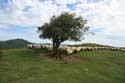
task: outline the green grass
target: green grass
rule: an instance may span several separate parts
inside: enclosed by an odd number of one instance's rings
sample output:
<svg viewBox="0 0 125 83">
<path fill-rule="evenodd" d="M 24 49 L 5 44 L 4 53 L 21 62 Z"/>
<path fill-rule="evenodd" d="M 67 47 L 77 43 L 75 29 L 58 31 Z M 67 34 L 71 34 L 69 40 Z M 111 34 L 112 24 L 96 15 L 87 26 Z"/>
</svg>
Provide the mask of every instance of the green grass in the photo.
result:
<svg viewBox="0 0 125 83">
<path fill-rule="evenodd" d="M 32 51 L 34 50 L 18 49 L 11 49 L 7 50 L 2 50 L 3 53 L 1 54 L 0 63 L 0 83 L 125 83 L 125 52 L 111 51 L 90 51 L 80 52 L 76 54 L 78 56 L 84 59 L 82 60 L 84 61 L 73 62 L 75 63 L 63 64 L 61 63 L 56 61 L 54 62 L 49 62 L 42 60 L 40 60 L 39 55 L 45 55 L 46 52 L 38 50 Z"/>
</svg>

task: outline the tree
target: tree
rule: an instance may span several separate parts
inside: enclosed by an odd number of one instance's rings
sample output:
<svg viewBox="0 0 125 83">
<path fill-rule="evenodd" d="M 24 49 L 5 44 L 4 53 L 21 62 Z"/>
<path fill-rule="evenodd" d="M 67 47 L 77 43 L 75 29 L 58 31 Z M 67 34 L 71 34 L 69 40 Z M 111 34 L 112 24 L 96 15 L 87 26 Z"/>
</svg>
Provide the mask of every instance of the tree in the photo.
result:
<svg viewBox="0 0 125 83">
<path fill-rule="evenodd" d="M 81 16 L 77 16 L 73 13 L 63 12 L 62 14 L 58 16 L 54 16 L 51 18 L 49 23 L 46 23 L 39 27 L 38 28 L 38 32 L 40 33 L 39 37 L 42 38 L 47 39 L 51 39 L 53 44 L 53 55 L 55 56 L 59 56 L 58 53 L 58 49 L 61 43 L 67 40 L 77 41 L 81 41 L 82 37 L 89 29 L 90 28 L 84 25 L 87 24 L 87 21 L 82 18 Z"/>
</svg>

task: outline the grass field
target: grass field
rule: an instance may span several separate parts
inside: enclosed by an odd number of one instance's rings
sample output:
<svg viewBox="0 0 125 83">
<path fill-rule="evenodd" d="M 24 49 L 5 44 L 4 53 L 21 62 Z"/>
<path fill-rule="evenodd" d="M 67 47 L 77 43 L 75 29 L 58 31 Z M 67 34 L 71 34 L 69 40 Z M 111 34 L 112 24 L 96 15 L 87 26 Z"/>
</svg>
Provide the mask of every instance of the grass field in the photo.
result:
<svg viewBox="0 0 125 83">
<path fill-rule="evenodd" d="M 23 49 L 11 49 L 7 50 L 2 50 L 3 53 L 0 56 L 0 83 L 125 83 L 125 52 L 111 51 L 90 51 L 80 52 L 76 54 L 74 54 L 84 59 L 83 61 L 79 61 L 71 63 L 65 64 L 57 61 L 53 62 L 49 62 L 44 60 L 41 60 L 39 57 L 46 54 L 45 53 L 45 52 L 37 50 L 36 51 Z"/>
</svg>

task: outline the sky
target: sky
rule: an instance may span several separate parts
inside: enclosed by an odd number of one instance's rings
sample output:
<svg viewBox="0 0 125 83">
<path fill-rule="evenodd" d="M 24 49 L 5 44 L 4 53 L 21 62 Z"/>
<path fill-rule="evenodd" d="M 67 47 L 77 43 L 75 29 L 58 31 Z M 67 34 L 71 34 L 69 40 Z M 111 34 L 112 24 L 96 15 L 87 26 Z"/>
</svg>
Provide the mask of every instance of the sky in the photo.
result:
<svg viewBox="0 0 125 83">
<path fill-rule="evenodd" d="M 50 18 L 54 15 L 59 15 L 63 12 L 77 13 L 75 14 L 81 16 L 85 19 L 88 20 L 88 24 L 86 25 L 90 26 L 90 32 L 94 32 L 94 35 L 90 34 L 86 34 L 84 37 L 86 38 L 80 42 L 67 41 L 63 43 L 66 44 L 66 43 L 70 44 L 87 43 L 96 43 L 109 45 L 116 46 L 125 47 L 125 4 L 125 0 L 0 0 L 0 41 L 11 39 L 20 38 L 36 43 L 45 43 L 50 42 L 52 41 L 41 39 L 39 39 L 37 31 L 37 27 L 42 25 L 47 22 L 49 22 Z"/>
</svg>

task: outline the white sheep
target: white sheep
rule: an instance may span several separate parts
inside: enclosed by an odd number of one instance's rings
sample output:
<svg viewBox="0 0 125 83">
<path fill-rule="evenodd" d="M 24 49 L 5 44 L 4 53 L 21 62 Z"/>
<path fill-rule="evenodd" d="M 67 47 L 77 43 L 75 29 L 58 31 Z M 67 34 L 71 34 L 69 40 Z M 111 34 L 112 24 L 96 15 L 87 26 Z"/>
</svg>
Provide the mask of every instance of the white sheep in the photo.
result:
<svg viewBox="0 0 125 83">
<path fill-rule="evenodd" d="M 69 48 L 65 51 L 67 51 L 67 54 L 71 54 L 75 51 L 73 49 Z"/>
<path fill-rule="evenodd" d="M 92 47 L 87 47 L 88 52 L 89 51 L 92 51 Z"/>
<path fill-rule="evenodd" d="M 68 54 L 72 54 L 74 51 L 72 47 L 65 46 L 63 47 L 58 48 L 64 53 Z"/>
<path fill-rule="evenodd" d="M 28 44 L 27 47 L 27 48 L 32 49 L 33 45 L 32 47 L 32 44 Z"/>
<path fill-rule="evenodd" d="M 98 50 L 98 47 L 93 47 L 93 50 Z"/>
<path fill-rule="evenodd" d="M 121 51 L 125 52 L 125 51 L 124 47 L 122 50 L 121 48 Z"/>
<path fill-rule="evenodd" d="M 81 51 L 85 51 L 86 49 L 86 47 L 83 47 L 82 46 Z"/>
<path fill-rule="evenodd" d="M 36 49 L 41 49 L 41 45 L 35 44 L 32 46 Z"/>
<path fill-rule="evenodd" d="M 82 50 L 82 47 L 75 47 L 73 48 L 74 52 L 78 52 Z"/>
</svg>

